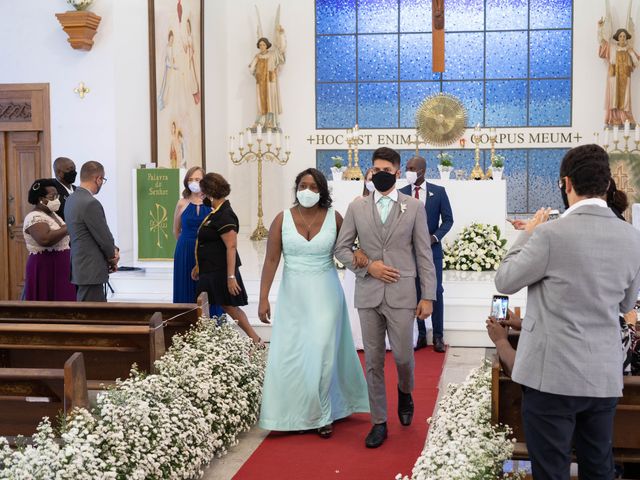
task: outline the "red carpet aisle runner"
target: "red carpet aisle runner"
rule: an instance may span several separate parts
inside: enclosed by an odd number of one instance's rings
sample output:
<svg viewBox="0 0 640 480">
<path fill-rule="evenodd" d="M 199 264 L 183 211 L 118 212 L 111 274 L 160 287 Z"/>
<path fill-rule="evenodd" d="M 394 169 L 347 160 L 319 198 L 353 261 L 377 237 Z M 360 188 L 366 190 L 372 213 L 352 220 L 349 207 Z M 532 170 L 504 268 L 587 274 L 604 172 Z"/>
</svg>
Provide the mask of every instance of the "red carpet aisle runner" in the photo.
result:
<svg viewBox="0 0 640 480">
<path fill-rule="evenodd" d="M 235 476 L 233 480 L 292 480 L 337 479 L 360 480 L 393 479 L 397 473 L 409 474 L 424 445 L 427 431 L 426 419 L 432 415 L 437 397 L 437 388 L 442 371 L 445 354 L 436 353 L 430 348 L 416 352 L 415 387 L 413 394 L 415 410 L 412 426 L 404 427 L 399 423 L 397 412 L 397 376 L 392 354 L 387 352 L 385 366 L 388 406 L 388 420 L 389 436 L 385 443 L 377 449 L 365 449 L 364 440 L 371 426 L 368 414 L 358 414 L 334 423 L 333 436 L 329 439 L 322 439 L 316 433 L 296 434 L 273 432 L 266 438 Z"/>
</svg>

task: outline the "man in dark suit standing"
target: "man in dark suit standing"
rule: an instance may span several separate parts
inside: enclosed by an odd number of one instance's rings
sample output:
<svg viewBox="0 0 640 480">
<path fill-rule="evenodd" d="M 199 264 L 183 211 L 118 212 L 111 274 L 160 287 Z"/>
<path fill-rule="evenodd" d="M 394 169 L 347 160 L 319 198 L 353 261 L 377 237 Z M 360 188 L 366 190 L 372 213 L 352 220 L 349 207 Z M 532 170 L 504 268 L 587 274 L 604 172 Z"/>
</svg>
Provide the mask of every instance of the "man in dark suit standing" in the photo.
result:
<svg viewBox="0 0 640 480">
<path fill-rule="evenodd" d="M 453 224 L 453 216 L 450 204 L 445 188 L 425 181 L 426 161 L 423 157 L 415 156 L 408 161 L 406 168 L 406 176 L 410 184 L 400 189 L 400 192 L 418 199 L 425 205 L 429 233 L 430 235 L 433 260 L 435 266 L 437 279 L 437 298 L 433 305 L 432 321 L 434 350 L 441 353 L 445 352 L 445 346 L 443 338 L 443 320 L 444 312 L 442 274 L 443 251 L 441 242 L 443 238 L 450 230 Z M 427 346 L 425 321 L 418 319 L 418 325 L 419 335 L 416 346 L 416 350 Z M 421 295 L 419 279 L 417 279 L 416 284 L 418 299 Z"/>
<path fill-rule="evenodd" d="M 66 221 L 71 245 L 71 282 L 77 286 L 77 301 L 91 301 L 106 302 L 106 284 L 108 280 L 109 273 L 116 271 L 119 258 L 119 253 L 106 221 L 103 207 L 98 200 L 94 198 L 106 181 L 104 168 L 99 162 L 89 161 L 82 166 L 80 174 L 81 184 L 73 194 L 69 196 L 65 207 Z"/>
<path fill-rule="evenodd" d="M 70 159 L 66 157 L 59 157 L 54 161 L 53 166 L 55 177 L 55 185 L 59 196 L 60 206 L 57 213 L 64 221 L 64 209 L 67 198 L 75 191 L 76 187 L 73 183 L 75 182 L 77 174 L 75 163 Z"/>
</svg>

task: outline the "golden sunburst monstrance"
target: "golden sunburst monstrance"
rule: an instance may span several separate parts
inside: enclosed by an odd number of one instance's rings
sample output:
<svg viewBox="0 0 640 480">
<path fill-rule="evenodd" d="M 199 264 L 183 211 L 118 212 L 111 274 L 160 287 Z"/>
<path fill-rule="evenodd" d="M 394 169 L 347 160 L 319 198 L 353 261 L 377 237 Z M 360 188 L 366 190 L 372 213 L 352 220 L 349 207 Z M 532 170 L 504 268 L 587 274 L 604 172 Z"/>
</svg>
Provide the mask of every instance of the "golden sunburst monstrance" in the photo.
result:
<svg viewBox="0 0 640 480">
<path fill-rule="evenodd" d="M 440 93 L 426 98 L 419 107 L 416 113 L 416 127 L 418 135 L 428 144 L 436 146 L 444 146 L 452 144 L 461 138 L 465 131 L 467 123 L 467 113 L 461 101 L 456 97 L 451 94 Z"/>
</svg>

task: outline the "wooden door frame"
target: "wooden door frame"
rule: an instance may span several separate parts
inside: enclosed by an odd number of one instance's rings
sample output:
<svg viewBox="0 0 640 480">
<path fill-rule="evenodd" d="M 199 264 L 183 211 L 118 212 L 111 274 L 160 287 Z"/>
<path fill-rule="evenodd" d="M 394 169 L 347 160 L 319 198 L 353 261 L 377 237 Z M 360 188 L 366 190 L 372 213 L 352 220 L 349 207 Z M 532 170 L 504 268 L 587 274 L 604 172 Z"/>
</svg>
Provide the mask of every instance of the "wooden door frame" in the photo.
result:
<svg viewBox="0 0 640 480">
<path fill-rule="evenodd" d="M 6 174 L 8 154 L 4 137 L 5 132 L 35 131 L 42 133 L 43 148 L 42 153 L 43 177 L 51 177 L 51 138 L 50 115 L 50 88 L 48 83 L 32 83 L 30 84 L 0 84 L 0 205 L 7 205 L 8 178 Z M 0 208 L 0 279 L 0 298 L 8 298 L 10 290 L 8 264 L 6 264 L 3 257 L 9 249 L 7 206 Z"/>
</svg>

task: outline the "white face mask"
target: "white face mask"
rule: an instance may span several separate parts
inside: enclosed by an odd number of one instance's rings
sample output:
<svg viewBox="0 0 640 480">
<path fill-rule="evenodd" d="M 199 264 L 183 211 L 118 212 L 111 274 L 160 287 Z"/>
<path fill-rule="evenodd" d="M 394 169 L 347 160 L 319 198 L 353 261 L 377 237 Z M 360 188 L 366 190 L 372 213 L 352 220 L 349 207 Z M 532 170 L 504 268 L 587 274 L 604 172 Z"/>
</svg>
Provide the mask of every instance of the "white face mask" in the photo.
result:
<svg viewBox="0 0 640 480">
<path fill-rule="evenodd" d="M 375 190 L 375 186 L 371 180 L 367 181 L 366 180 L 365 185 L 366 187 L 369 192 L 373 192 Z"/>
<path fill-rule="evenodd" d="M 319 202 L 320 198 L 320 194 L 307 189 L 297 191 L 296 196 L 300 205 L 306 208 L 311 208 Z"/>
<path fill-rule="evenodd" d="M 52 212 L 56 212 L 59 210 L 61 203 L 59 199 L 54 199 L 56 200 L 49 200 L 47 204 L 45 206 Z"/>
<path fill-rule="evenodd" d="M 200 193 L 201 191 L 201 190 L 199 182 L 192 182 L 188 184 L 188 186 L 189 190 L 194 193 Z"/>
<path fill-rule="evenodd" d="M 405 176 L 406 179 L 409 185 L 414 185 L 417 180 L 417 172 L 410 171 L 406 171 Z"/>
</svg>

